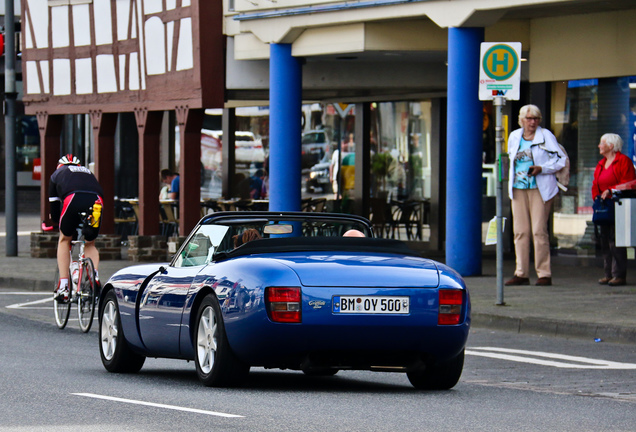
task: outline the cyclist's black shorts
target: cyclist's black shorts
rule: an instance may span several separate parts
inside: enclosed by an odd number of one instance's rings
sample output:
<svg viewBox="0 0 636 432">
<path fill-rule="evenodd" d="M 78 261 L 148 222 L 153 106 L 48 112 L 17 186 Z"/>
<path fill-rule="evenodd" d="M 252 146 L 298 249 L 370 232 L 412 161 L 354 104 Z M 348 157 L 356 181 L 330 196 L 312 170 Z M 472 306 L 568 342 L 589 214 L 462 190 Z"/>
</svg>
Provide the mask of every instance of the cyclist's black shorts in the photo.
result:
<svg viewBox="0 0 636 432">
<path fill-rule="evenodd" d="M 87 215 L 91 213 L 90 208 L 97 202 L 101 204 L 103 213 L 103 200 L 99 195 L 91 193 L 81 192 L 77 192 L 67 196 L 64 200 L 59 224 L 60 230 L 64 235 L 72 237 L 76 232 L 77 227 L 80 225 L 81 221 L 80 213 L 84 211 Z M 91 241 L 96 239 L 99 233 L 99 229 L 101 224 L 101 218 L 99 218 L 97 227 L 93 227 L 89 225 L 84 227 L 83 232 L 86 241 Z"/>
</svg>

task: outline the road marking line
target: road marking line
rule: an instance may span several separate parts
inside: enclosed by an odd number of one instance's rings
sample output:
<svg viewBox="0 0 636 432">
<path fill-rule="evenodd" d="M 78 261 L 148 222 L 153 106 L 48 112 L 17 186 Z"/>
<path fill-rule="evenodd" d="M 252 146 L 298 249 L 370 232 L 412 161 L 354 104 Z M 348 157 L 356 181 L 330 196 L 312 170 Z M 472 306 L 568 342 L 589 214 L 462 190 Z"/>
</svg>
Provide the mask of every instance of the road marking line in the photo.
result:
<svg viewBox="0 0 636 432">
<path fill-rule="evenodd" d="M 161 404 L 120 398 L 86 393 L 71 393 L 74 395 L 99 399 L 141 405 L 175 410 L 196 413 L 215 416 L 234 418 L 243 418 L 244 416 L 197 409 L 182 407 L 171 405 Z"/>
<path fill-rule="evenodd" d="M 42 303 L 51 302 L 53 301 L 53 297 L 52 295 L 48 295 L 48 297 L 43 299 L 38 300 L 29 302 L 12 304 L 13 305 L 7 305 L 6 308 L 11 309 L 16 309 L 20 308 L 27 309 L 41 309 L 39 308 L 31 308 L 27 306 L 31 305 L 40 304 Z"/>
<path fill-rule="evenodd" d="M 37 292 L 31 291 L 9 292 L 1 292 L 0 290 L 0 295 L 39 295 L 37 296 L 47 295 L 41 291 Z"/>
<path fill-rule="evenodd" d="M 582 369 L 611 369 L 615 370 L 622 369 L 636 369 L 636 364 L 616 362 L 582 357 L 536 351 L 521 350 L 490 347 L 474 347 L 464 352 L 469 355 L 513 361 L 561 368 Z M 569 363 L 557 361 L 540 359 L 535 357 L 542 357 L 580 363 L 584 364 Z M 522 355 L 534 356 L 534 357 L 523 357 Z"/>
<path fill-rule="evenodd" d="M 17 235 L 20 236 L 29 236 L 31 235 L 31 231 L 17 231 Z M 4 237 L 6 236 L 6 232 L 0 232 L 0 237 Z"/>
</svg>

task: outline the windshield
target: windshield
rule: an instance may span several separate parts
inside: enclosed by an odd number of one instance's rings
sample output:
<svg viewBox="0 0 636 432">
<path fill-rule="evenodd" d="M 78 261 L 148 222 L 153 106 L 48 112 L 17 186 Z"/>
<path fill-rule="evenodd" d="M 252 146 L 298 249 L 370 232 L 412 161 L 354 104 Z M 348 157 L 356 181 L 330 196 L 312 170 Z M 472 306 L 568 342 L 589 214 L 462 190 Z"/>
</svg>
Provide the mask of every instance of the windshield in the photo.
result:
<svg viewBox="0 0 636 432">
<path fill-rule="evenodd" d="M 306 213 L 296 212 L 284 213 L 262 212 L 239 212 L 235 213 L 220 213 L 204 219 L 187 240 L 173 259 L 172 266 L 179 267 L 199 266 L 210 263 L 217 255 L 230 253 L 256 240 L 278 239 L 278 243 L 284 243 L 287 238 L 294 243 L 302 243 L 304 239 L 357 237 L 373 238 L 373 234 L 370 222 L 366 219 L 358 216 L 321 213 Z"/>
</svg>

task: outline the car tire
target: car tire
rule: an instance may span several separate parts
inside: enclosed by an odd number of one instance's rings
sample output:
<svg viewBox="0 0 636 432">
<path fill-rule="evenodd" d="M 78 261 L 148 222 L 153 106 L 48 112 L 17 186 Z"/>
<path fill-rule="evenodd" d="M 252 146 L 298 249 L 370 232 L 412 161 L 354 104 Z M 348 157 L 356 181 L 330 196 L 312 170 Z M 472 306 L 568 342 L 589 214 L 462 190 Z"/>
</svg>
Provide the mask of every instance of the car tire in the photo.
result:
<svg viewBox="0 0 636 432">
<path fill-rule="evenodd" d="M 426 368 L 418 369 L 413 371 L 407 372 L 407 376 L 411 384 L 416 388 L 422 390 L 446 390 L 450 389 L 456 385 L 463 371 L 464 357 L 464 349 L 460 354 L 454 358 L 448 361 L 428 366 Z"/>
<path fill-rule="evenodd" d="M 99 340 L 100 354 L 103 365 L 109 372 L 120 373 L 136 373 L 141 369 L 145 361 L 145 357 L 138 354 L 132 351 L 125 339 L 121 322 L 121 318 L 115 293 L 111 290 L 106 295 L 104 299 L 104 306 L 100 309 L 99 322 Z"/>
<path fill-rule="evenodd" d="M 203 300 L 199 307 L 195 324 L 193 341 L 197 374 L 200 380 L 204 385 L 214 387 L 229 387 L 239 385 L 245 380 L 249 372 L 249 367 L 240 361 L 232 351 L 229 345 L 220 308 L 218 301 L 214 295 L 208 294 Z"/>
</svg>

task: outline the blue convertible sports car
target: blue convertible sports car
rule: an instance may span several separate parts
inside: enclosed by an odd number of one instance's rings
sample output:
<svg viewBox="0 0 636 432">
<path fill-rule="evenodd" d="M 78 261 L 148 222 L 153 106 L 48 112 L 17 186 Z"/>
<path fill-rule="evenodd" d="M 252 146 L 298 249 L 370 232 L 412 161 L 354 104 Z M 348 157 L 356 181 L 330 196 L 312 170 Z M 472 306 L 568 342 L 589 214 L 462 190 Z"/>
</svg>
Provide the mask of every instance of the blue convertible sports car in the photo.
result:
<svg viewBox="0 0 636 432">
<path fill-rule="evenodd" d="M 229 386 L 239 384 L 247 377 L 250 367 L 292 369 L 315 375 L 332 375 L 341 370 L 367 370 L 406 373 L 413 386 L 419 389 L 450 389 L 458 382 L 463 368 L 464 352 L 470 324 L 470 304 L 468 292 L 462 278 L 447 266 L 422 257 L 399 241 L 374 238 L 369 220 L 357 216 L 325 213 L 273 212 L 215 213 L 203 218 L 168 264 L 137 265 L 119 271 L 104 285 L 99 306 L 99 345 L 103 365 L 110 372 L 138 372 L 148 356 L 194 360 L 198 377 L 207 386 Z"/>
</svg>

